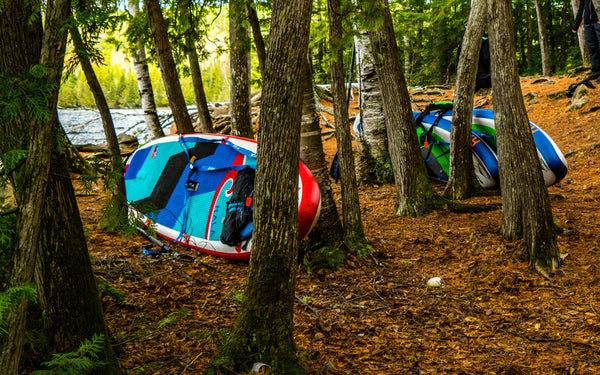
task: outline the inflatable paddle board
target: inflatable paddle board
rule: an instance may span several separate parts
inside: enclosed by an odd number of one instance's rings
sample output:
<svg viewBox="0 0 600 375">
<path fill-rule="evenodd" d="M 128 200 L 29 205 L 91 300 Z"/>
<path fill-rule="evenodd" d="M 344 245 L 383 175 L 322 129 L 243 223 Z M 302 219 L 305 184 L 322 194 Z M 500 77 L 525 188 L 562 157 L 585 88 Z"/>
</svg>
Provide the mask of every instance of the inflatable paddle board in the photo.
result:
<svg viewBox="0 0 600 375">
<path fill-rule="evenodd" d="M 552 185 L 563 179 L 566 175 L 568 171 L 568 164 L 562 152 L 548 134 L 535 124 L 530 121 L 530 125 L 542 169 L 544 179 L 546 186 Z M 496 134 L 493 111 L 492 109 L 473 109 L 472 131 L 491 147 L 496 152 Z M 452 111 L 447 111 L 442 118 L 451 121 L 452 117 Z"/>
<path fill-rule="evenodd" d="M 413 112 L 414 118 L 423 117 L 417 124 L 417 132 L 419 139 L 424 162 L 426 163 L 430 177 L 444 181 L 448 181 L 450 160 L 450 137 L 451 121 L 431 114 L 423 116 L 418 112 Z M 498 183 L 499 179 L 498 164 L 496 155 L 489 145 L 483 142 L 481 138 L 472 133 L 472 141 L 473 161 L 476 177 L 481 186 L 485 188 L 492 188 Z"/>
<path fill-rule="evenodd" d="M 253 140 L 231 136 L 207 134 L 188 134 L 163 137 L 153 141 L 137 149 L 126 161 L 125 181 L 127 198 L 133 218 L 154 229 L 159 236 L 205 253 L 227 258 L 249 260 L 252 240 L 232 246 L 222 243 L 220 238 L 233 184 L 239 171 L 249 166 L 255 169 L 257 143 Z M 298 199 L 300 240 L 307 235 L 318 219 L 320 208 L 320 190 L 317 182 L 307 167 L 300 162 Z"/>
</svg>

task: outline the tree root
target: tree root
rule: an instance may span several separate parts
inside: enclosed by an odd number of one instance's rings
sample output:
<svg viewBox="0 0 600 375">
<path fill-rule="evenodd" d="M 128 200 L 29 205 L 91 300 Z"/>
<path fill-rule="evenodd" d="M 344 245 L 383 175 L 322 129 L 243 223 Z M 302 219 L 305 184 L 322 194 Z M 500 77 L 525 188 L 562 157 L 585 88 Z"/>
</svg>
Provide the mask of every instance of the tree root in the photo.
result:
<svg viewBox="0 0 600 375">
<path fill-rule="evenodd" d="M 502 205 L 500 204 L 466 204 L 449 201 L 447 202 L 447 207 L 449 211 L 457 213 L 474 213 L 495 211 L 496 210 L 501 209 Z"/>
<path fill-rule="evenodd" d="M 536 261 L 534 265 L 535 270 L 542 276 L 551 282 L 552 278 L 548 272 L 540 265 L 538 261 Z"/>
</svg>

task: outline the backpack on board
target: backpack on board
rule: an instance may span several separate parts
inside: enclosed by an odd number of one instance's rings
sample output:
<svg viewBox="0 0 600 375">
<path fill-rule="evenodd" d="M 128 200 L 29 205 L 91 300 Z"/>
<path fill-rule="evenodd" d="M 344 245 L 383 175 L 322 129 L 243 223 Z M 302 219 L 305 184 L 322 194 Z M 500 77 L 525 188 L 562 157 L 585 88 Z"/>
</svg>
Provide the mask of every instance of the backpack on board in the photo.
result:
<svg viewBox="0 0 600 375">
<path fill-rule="evenodd" d="M 227 204 L 227 210 L 223 225 L 221 236 L 221 242 L 231 246 L 235 246 L 250 239 L 252 235 L 253 223 L 252 224 L 253 214 L 253 208 L 252 199 L 254 187 L 255 174 L 255 170 L 248 166 L 238 172 L 233 184 L 231 197 Z"/>
</svg>

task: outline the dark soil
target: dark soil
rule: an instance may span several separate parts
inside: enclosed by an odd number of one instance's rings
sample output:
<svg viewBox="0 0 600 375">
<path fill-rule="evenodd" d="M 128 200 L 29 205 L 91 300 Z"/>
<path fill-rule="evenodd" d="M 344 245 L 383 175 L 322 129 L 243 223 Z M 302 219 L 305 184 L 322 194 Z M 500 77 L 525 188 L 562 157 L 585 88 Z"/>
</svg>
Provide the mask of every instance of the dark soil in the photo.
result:
<svg viewBox="0 0 600 375">
<path fill-rule="evenodd" d="M 567 157 L 570 172 L 562 182 L 549 188 L 555 223 L 564 230 L 557 240 L 565 262 L 551 281 L 529 270 L 519 242 L 505 242 L 499 234 L 502 210 L 475 214 L 457 214 L 444 209 L 421 218 L 398 217 L 394 214 L 395 190 L 391 185 L 360 187 L 363 219 L 372 250 L 367 256 L 349 254 L 339 269 L 308 273 L 304 265 L 299 268 L 296 293 L 295 336 L 298 354 L 308 368 L 320 374 L 600 374 L 600 277 L 598 261 L 600 255 L 598 206 L 600 198 L 600 134 L 599 90 L 588 90 L 589 102 L 579 110 L 569 111 L 571 101 L 563 94 L 577 78 L 556 77 L 537 83 L 535 78 L 522 79 L 522 88 L 528 104 L 529 119 L 547 132 Z M 98 276 L 127 296 L 120 302 L 103 293 L 102 297 L 106 319 L 121 350 L 122 365 L 132 374 L 201 374 L 233 325 L 239 310 L 248 268 L 247 263 L 233 262 L 175 246 L 176 251 L 191 257 L 146 257 L 141 250 L 149 241 L 141 237 L 125 238 L 98 228 L 103 195 L 78 198 Z M 452 90 L 437 89 L 413 98 L 422 109 L 428 100 L 452 99 Z M 475 203 L 502 202 L 499 195 L 468 200 Z M 491 107 L 491 96 L 476 95 L 476 104 Z M 425 284 L 432 277 L 441 277 L 443 287 L 431 288 Z M 328 139 L 325 150 L 331 155 L 336 146 Z"/>
</svg>

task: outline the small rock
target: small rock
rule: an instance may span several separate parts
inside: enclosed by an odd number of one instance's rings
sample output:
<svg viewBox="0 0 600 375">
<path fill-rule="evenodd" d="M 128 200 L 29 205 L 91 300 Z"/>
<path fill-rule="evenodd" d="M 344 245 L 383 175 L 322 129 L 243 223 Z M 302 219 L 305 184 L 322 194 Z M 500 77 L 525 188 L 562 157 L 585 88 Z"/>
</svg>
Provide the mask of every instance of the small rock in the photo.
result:
<svg viewBox="0 0 600 375">
<path fill-rule="evenodd" d="M 134 148 L 138 146 L 138 141 L 136 137 L 129 135 L 125 133 L 122 133 L 117 136 L 118 143 L 123 146 L 126 147 L 134 147 Z"/>
<path fill-rule="evenodd" d="M 427 286 L 429 287 L 436 288 L 443 288 L 444 286 L 440 277 L 432 277 L 434 278 L 430 278 L 427 282 Z"/>
</svg>

